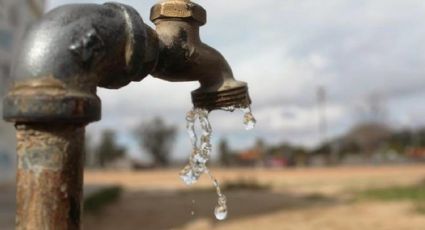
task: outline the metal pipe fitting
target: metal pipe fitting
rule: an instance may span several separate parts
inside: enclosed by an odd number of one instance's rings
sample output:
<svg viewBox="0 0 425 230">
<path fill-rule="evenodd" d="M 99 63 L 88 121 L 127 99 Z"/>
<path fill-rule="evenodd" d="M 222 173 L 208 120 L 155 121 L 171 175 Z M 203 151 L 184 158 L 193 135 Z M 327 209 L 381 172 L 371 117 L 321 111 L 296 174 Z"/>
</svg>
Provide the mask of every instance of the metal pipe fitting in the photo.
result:
<svg viewBox="0 0 425 230">
<path fill-rule="evenodd" d="M 100 101 L 96 94 L 96 87 L 117 88 L 122 87 L 132 81 L 140 81 L 150 72 L 155 65 L 158 53 L 158 42 L 154 32 L 144 24 L 138 13 L 131 7 L 119 4 L 108 3 L 103 5 L 87 4 L 77 5 L 67 5 L 56 9 L 45 15 L 42 20 L 34 25 L 27 34 L 15 64 L 12 74 L 17 81 L 10 90 L 4 101 L 4 118 L 9 121 L 20 123 L 25 122 L 48 122 L 87 123 L 100 120 Z"/>
<path fill-rule="evenodd" d="M 199 5 L 189 1 L 181 0 L 170 0 L 155 5 L 151 10 L 151 20 L 155 23 L 160 45 L 159 57 L 157 65 L 152 74 L 155 77 L 170 81 L 199 81 L 201 85 L 200 88 L 192 92 L 192 100 L 195 107 L 211 110 L 229 107 L 242 108 L 248 107 L 251 102 L 248 93 L 248 88 L 246 83 L 234 79 L 231 68 L 223 56 L 218 51 L 203 43 L 200 38 L 199 31 L 199 27 L 206 23 L 206 11 Z"/>
</svg>

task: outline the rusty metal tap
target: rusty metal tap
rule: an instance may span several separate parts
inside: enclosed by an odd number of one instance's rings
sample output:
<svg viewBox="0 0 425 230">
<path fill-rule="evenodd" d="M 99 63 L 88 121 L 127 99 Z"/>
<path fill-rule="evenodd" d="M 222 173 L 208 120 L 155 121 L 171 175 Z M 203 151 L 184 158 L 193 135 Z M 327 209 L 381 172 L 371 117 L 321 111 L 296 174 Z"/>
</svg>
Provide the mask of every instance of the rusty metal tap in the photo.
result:
<svg viewBox="0 0 425 230">
<path fill-rule="evenodd" d="M 250 100 L 246 83 L 234 80 L 231 68 L 225 59 L 218 51 L 202 42 L 199 33 L 199 28 L 206 23 L 207 17 L 206 10 L 196 3 L 185 0 L 170 0 L 157 4 L 152 8 L 150 17 L 151 21 L 155 23 L 160 45 L 160 49 L 158 62 L 152 74 L 155 77 L 170 81 L 199 81 L 201 85 L 200 88 L 192 92 L 192 100 L 195 107 L 205 108 L 211 110 L 232 106 L 242 108 L 248 107 Z"/>
<path fill-rule="evenodd" d="M 169 0 L 153 6 L 150 19 L 157 25 L 155 30 L 146 25 L 136 10 L 129 6 L 117 3 L 64 5 L 49 12 L 28 31 L 21 45 L 21 51 L 15 60 L 12 75 L 15 80 L 3 102 L 3 119 L 16 123 L 18 144 L 17 191 L 17 206 L 16 229 L 80 229 L 81 205 L 83 182 L 84 137 L 85 125 L 101 119 L 101 103 L 96 93 L 97 87 L 120 88 L 134 81 L 140 81 L 150 74 L 158 78 L 170 81 L 200 81 L 201 87 L 191 93 L 194 107 L 212 110 L 227 107 L 243 108 L 249 106 L 250 100 L 246 83 L 235 80 L 229 65 L 222 55 L 216 50 L 201 42 L 198 28 L 206 23 L 206 11 L 199 5 L 186 0 Z"/>
</svg>

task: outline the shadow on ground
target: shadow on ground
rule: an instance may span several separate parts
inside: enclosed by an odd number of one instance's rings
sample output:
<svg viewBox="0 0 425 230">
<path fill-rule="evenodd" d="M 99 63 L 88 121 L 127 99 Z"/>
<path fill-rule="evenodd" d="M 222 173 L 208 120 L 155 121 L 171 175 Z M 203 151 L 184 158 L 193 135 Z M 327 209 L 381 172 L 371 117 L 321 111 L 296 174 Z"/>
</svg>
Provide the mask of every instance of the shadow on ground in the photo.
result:
<svg viewBox="0 0 425 230">
<path fill-rule="evenodd" d="M 85 229 L 89 230 L 104 229 L 136 230 L 141 229 L 153 230 L 164 229 L 174 229 L 183 227 L 188 224 L 199 219 L 207 219 L 214 224 L 219 224 L 214 218 L 213 210 L 217 201 L 217 195 L 212 191 L 208 191 L 196 190 L 194 191 L 180 191 L 176 192 L 162 191 L 141 192 L 127 193 L 117 202 L 105 208 L 102 212 L 95 215 L 86 216 L 85 225 Z M 300 196 L 288 193 L 279 193 L 266 190 L 235 190 L 225 192 L 228 199 L 229 212 L 228 221 L 232 221 L 243 218 L 249 218 L 253 216 L 264 215 L 284 210 L 306 209 L 319 206 L 325 207 L 337 204 L 338 201 L 318 195 Z"/>
</svg>

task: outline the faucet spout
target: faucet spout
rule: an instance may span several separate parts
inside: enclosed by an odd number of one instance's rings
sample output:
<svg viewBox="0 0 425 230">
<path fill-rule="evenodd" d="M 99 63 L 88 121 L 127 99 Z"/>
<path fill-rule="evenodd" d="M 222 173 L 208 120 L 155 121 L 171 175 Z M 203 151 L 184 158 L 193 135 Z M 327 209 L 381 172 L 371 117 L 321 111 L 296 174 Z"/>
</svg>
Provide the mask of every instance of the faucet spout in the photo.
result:
<svg viewBox="0 0 425 230">
<path fill-rule="evenodd" d="M 201 41 L 200 36 L 199 28 L 206 23 L 206 10 L 199 5 L 189 1 L 183 0 L 170 0 L 158 4 L 153 7 L 151 11 L 151 20 L 155 23 L 160 45 L 159 57 L 158 62 L 152 74 L 155 77 L 170 81 L 200 81 L 200 87 L 196 90 L 192 92 L 192 101 L 195 108 L 204 108 L 208 110 L 222 109 L 230 107 L 239 108 L 243 108 L 248 107 L 251 102 L 249 97 L 247 83 L 235 80 L 231 68 L 226 60 L 220 52 Z"/>
</svg>

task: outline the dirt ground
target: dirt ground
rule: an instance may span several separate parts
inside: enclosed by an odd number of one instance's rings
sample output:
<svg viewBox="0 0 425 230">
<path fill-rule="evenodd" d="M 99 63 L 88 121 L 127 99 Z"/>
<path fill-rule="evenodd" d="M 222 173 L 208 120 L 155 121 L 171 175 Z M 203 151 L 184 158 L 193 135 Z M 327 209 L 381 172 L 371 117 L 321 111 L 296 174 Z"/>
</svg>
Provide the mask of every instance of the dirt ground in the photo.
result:
<svg viewBox="0 0 425 230">
<path fill-rule="evenodd" d="M 415 184 L 425 179 L 425 165 L 415 166 L 371 167 L 348 167 L 321 169 L 270 170 L 256 169 L 235 169 L 229 170 L 211 169 L 221 183 L 246 179 L 255 180 L 262 184 L 270 186 L 270 190 L 257 190 L 241 189 L 224 192 L 228 199 L 229 209 L 229 218 L 221 223 L 213 219 L 213 210 L 217 198 L 213 191 L 209 180 L 205 176 L 197 186 L 189 188 L 183 185 L 178 177 L 178 170 L 139 172 L 87 172 L 85 178 L 87 185 L 121 185 L 125 191 L 120 200 L 108 206 L 99 213 L 85 216 L 84 229 L 93 230 L 131 230 L 148 229 L 157 230 L 176 229 L 206 230 L 210 229 L 231 230 L 261 229 L 280 230 L 413 230 L 425 230 L 425 215 L 416 213 L 410 201 L 386 202 L 357 200 L 353 198 L 355 192 L 368 188 Z"/>
</svg>

